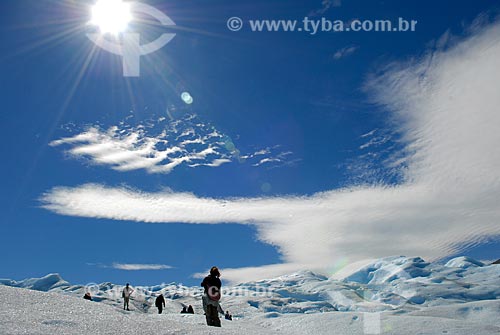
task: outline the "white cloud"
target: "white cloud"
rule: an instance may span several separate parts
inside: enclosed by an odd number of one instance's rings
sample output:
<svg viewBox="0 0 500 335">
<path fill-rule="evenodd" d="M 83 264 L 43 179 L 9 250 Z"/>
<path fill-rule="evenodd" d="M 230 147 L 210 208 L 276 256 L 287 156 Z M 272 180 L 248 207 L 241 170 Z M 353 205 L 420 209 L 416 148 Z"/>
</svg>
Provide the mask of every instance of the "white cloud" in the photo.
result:
<svg viewBox="0 0 500 335">
<path fill-rule="evenodd" d="M 242 156 L 239 157 L 247 161 L 254 161 L 251 166 L 258 167 L 264 165 L 268 166 L 269 169 L 281 167 L 286 166 L 291 166 L 302 160 L 300 159 L 289 159 L 289 156 L 294 154 L 290 151 L 274 152 L 281 147 L 279 145 L 271 148 L 261 149 L 250 155 Z"/>
<path fill-rule="evenodd" d="M 281 162 L 281 160 L 277 158 L 265 158 L 263 159 L 262 159 L 258 162 L 252 165 L 253 166 L 259 166 L 263 164 L 270 163 Z"/>
<path fill-rule="evenodd" d="M 110 265 L 101 263 L 86 263 L 90 266 L 95 266 L 101 268 L 109 268 L 121 270 L 135 271 L 144 270 L 161 270 L 172 269 L 173 267 L 168 265 L 162 264 L 151 264 L 129 263 L 121 263 L 115 262 Z"/>
<path fill-rule="evenodd" d="M 171 269 L 172 267 L 168 265 L 158 264 L 137 264 L 117 263 L 113 263 L 110 267 L 115 269 L 131 271 L 148 270 L 160 270 Z"/>
<path fill-rule="evenodd" d="M 183 119 L 171 121 L 162 116 L 156 120 L 149 120 L 134 127 L 121 122 L 118 126 L 112 126 L 105 130 L 95 125 L 76 135 L 52 141 L 50 145 L 54 147 L 64 145 L 71 147 L 66 152 L 72 157 L 87 159 L 93 164 L 108 166 L 117 171 L 145 170 L 149 173 L 169 173 L 178 166 L 186 165 L 192 168 L 203 166 L 216 167 L 239 159 L 240 153 L 228 136 L 223 135 L 211 126 L 200 123 L 196 115 L 188 115 Z M 259 155 L 277 155 L 281 158 L 282 153 L 277 154 L 274 152 L 278 146 L 259 151 Z M 255 154 L 246 156 L 254 159 Z"/>
<path fill-rule="evenodd" d="M 360 145 L 359 149 L 367 149 L 371 147 L 383 145 L 384 144 L 391 140 L 391 138 L 390 134 L 382 133 L 374 130 L 370 132 L 362 135 L 361 138 L 365 138 L 369 140 L 366 142 L 361 145 Z"/>
<path fill-rule="evenodd" d="M 323 14 L 329 10 L 334 7 L 340 7 L 342 4 L 342 0 L 322 0 L 321 4 L 321 8 L 317 9 L 314 10 L 309 13 L 309 16 L 314 16 Z"/>
<path fill-rule="evenodd" d="M 195 164 L 189 165 L 190 167 L 205 166 L 212 167 L 216 167 L 221 166 L 221 165 L 226 163 L 230 163 L 232 161 L 229 159 L 216 159 L 209 163 L 199 164 Z"/>
<path fill-rule="evenodd" d="M 368 82 L 367 89 L 378 103 L 386 106 L 407 145 L 407 166 L 402 184 L 389 186 L 381 184 L 353 187 L 301 197 L 248 198 L 228 199 L 201 198 L 191 194 L 169 192 L 147 193 L 125 188 L 114 188 L 90 184 L 72 188 L 58 187 L 46 193 L 41 199 L 46 209 L 65 215 L 164 223 L 174 222 L 215 224 L 222 223 L 250 224 L 256 226 L 259 240 L 277 247 L 284 263 L 256 268 L 230 269 L 224 272 L 225 278 L 236 280 L 255 274 L 252 278 L 273 276 L 280 273 L 306 268 L 327 271 L 341 260 L 353 262 L 397 254 L 420 256 L 431 260 L 454 254 L 465 243 L 472 246 L 500 233 L 498 222 L 500 215 L 500 151 L 497 146 L 500 141 L 500 122 L 498 84 L 500 71 L 500 24 L 495 24 L 445 51 L 440 51 L 411 62 L 390 64 L 381 75 L 376 75 Z"/>
<path fill-rule="evenodd" d="M 333 54 L 333 58 L 336 60 L 338 60 L 349 56 L 355 52 L 359 49 L 359 46 L 347 46 L 349 47 L 345 47 L 338 50 Z"/>
</svg>

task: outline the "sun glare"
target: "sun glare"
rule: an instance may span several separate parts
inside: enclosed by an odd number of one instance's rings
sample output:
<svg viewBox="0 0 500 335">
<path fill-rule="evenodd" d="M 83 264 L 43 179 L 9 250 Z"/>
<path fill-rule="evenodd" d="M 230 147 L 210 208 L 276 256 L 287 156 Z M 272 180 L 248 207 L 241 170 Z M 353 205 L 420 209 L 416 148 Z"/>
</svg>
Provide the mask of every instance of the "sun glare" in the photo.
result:
<svg viewBox="0 0 500 335">
<path fill-rule="evenodd" d="M 92 16 L 90 24 L 97 26 L 102 34 L 106 34 L 107 33 L 115 35 L 126 30 L 128 24 L 132 19 L 132 15 L 130 9 L 130 4 L 125 3 L 121 0 L 98 0 L 92 8 Z"/>
</svg>

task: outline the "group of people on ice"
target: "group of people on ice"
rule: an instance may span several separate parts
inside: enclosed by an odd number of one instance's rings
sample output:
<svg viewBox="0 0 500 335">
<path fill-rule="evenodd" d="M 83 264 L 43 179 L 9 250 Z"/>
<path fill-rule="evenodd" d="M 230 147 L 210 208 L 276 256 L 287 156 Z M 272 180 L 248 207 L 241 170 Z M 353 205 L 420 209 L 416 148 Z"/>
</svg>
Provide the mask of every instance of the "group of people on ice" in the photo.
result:
<svg viewBox="0 0 500 335">
<path fill-rule="evenodd" d="M 192 306 L 192 305 L 187 306 L 189 307 L 183 306 L 183 308 L 180 313 L 183 314 L 194 314 L 194 310 Z"/>
<path fill-rule="evenodd" d="M 221 297 L 221 282 L 219 269 L 214 265 L 210 270 L 209 275 L 204 278 L 201 285 L 204 289 L 204 292 L 202 296 L 202 302 L 203 308 L 206 318 L 207 325 L 211 326 L 220 327 L 221 325 L 221 321 L 218 314 L 223 314 L 226 320 L 232 320 L 232 316 L 228 311 L 224 312 L 219 302 Z M 122 297 L 124 301 L 123 309 L 129 311 L 129 306 L 130 298 L 134 291 L 128 282 L 122 292 Z M 165 307 L 165 299 L 162 293 L 155 300 L 155 305 L 158 309 L 160 315 Z M 194 308 L 190 305 L 186 309 L 185 305 L 180 313 L 194 314 Z M 86 293 L 83 299 L 92 300 L 90 293 Z"/>
</svg>

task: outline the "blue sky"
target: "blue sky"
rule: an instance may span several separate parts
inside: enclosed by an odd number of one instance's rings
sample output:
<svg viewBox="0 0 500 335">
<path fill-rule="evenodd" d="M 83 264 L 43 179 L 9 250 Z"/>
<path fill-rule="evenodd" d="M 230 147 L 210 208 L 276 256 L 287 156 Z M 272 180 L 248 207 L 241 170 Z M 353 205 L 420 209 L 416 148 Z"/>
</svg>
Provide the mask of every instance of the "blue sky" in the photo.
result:
<svg viewBox="0 0 500 335">
<path fill-rule="evenodd" d="M 500 7 L 489 1 L 344 1 L 311 18 L 418 20 L 416 32 L 321 32 L 313 36 L 303 32 L 251 32 L 248 25 L 236 33 L 227 29 L 226 20 L 234 16 L 249 19 L 299 19 L 322 10 L 322 1 L 142 1 L 161 10 L 176 22 L 176 37 L 158 52 L 141 58 L 141 77 L 124 78 L 120 58 L 95 47 L 86 36 L 92 1 L 3 0 L 0 13 L 2 111 L 0 118 L 2 132 L 1 245 L 0 277 L 20 279 L 55 272 L 74 283 L 111 281 L 147 284 L 175 281 L 196 285 L 193 275 L 218 264 L 232 280 L 256 279 L 305 268 L 330 272 L 340 264 L 360 262 L 368 258 L 402 254 L 438 259 L 466 253 L 480 259 L 498 259 L 498 178 L 494 131 L 496 98 L 490 88 L 491 54 L 498 49 L 496 16 Z M 117 269 L 117 264 L 163 264 L 169 269 L 132 271 Z M 157 26 L 132 26 L 153 39 L 163 31 Z M 150 158 L 161 156 L 168 149 L 174 150 L 170 158 L 152 164 Z M 194 103 L 185 104 L 180 93 L 189 91 Z M 455 100 L 463 96 L 471 105 Z"/>
</svg>

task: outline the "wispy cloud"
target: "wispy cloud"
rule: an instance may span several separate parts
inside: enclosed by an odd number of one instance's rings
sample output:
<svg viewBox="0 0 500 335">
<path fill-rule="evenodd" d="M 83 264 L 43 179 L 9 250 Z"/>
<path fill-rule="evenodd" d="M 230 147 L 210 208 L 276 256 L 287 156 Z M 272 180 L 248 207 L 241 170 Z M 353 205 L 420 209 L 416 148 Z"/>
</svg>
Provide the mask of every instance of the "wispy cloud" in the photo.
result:
<svg viewBox="0 0 500 335">
<path fill-rule="evenodd" d="M 110 268 L 114 269 L 131 271 L 148 270 L 161 270 L 172 269 L 173 267 L 168 265 L 162 264 L 150 264 L 130 263 L 121 263 L 115 262 L 111 264 L 95 263 L 86 263 L 90 266 L 95 266 L 101 268 Z"/>
<path fill-rule="evenodd" d="M 333 59 L 338 60 L 345 58 L 351 55 L 359 49 L 359 46 L 347 46 L 336 51 L 333 55 Z"/>
<path fill-rule="evenodd" d="M 405 173 L 411 155 L 397 132 L 387 129 L 374 129 L 360 136 L 356 141 L 359 149 L 356 155 L 346 160 L 338 165 L 339 169 L 343 169 L 344 173 L 347 178 L 346 185 L 373 184 L 379 184 L 388 183 L 392 184 L 404 181 Z"/>
<path fill-rule="evenodd" d="M 247 280 L 305 268 L 328 270 L 341 258 L 352 262 L 397 254 L 435 259 L 456 253 L 463 244 L 474 245 L 500 233 L 498 222 L 500 215 L 500 151 L 497 147 L 500 142 L 498 127 L 500 123 L 498 84 L 500 74 L 500 24 L 496 23 L 454 46 L 408 62 L 391 64 L 370 79 L 365 87 L 377 103 L 386 107 L 406 144 L 407 164 L 401 184 L 357 186 L 300 197 L 248 198 L 226 199 L 202 198 L 191 194 L 170 192 L 146 193 L 131 189 L 90 184 L 72 188 L 57 187 L 44 194 L 41 200 L 45 208 L 58 214 L 145 222 L 224 223 L 251 224 L 257 228 L 259 240 L 277 247 L 282 256 L 283 264 L 249 269 L 231 269 L 224 277 L 237 280 L 245 275 Z"/>
<path fill-rule="evenodd" d="M 50 145 L 55 147 L 64 145 L 70 147 L 66 152 L 72 157 L 86 159 L 92 164 L 108 166 L 117 171 L 145 170 L 150 173 L 169 173 L 177 167 L 184 165 L 192 168 L 204 166 L 209 167 L 217 167 L 235 161 L 241 162 L 240 158 L 241 154 L 230 137 L 220 132 L 212 126 L 201 122 L 197 116 L 193 114 L 178 120 L 168 120 L 164 116 L 154 120 L 148 120 L 136 126 L 131 126 L 123 122 L 116 126 L 112 126 L 106 129 L 99 126 L 91 126 L 76 135 L 52 141 Z M 277 152 L 279 145 L 265 150 L 259 149 L 270 159 L 281 165 L 284 163 L 284 152 Z M 246 155 L 253 166 L 260 166 L 255 161 L 256 154 Z"/>
<path fill-rule="evenodd" d="M 329 10 L 334 7 L 340 7 L 342 4 L 342 0 L 322 0 L 321 3 L 321 8 L 316 9 L 312 10 L 309 14 L 309 16 L 315 16 L 320 15 L 325 13 Z"/>
<path fill-rule="evenodd" d="M 378 130 L 373 130 L 361 136 L 361 138 L 367 139 L 368 140 L 359 147 L 359 148 L 364 150 L 375 146 L 379 146 L 388 142 L 391 138 L 390 134 L 385 133 L 381 132 Z"/>
<path fill-rule="evenodd" d="M 111 267 L 115 269 L 131 271 L 146 270 L 160 270 L 171 269 L 172 267 L 167 265 L 159 264 L 135 264 L 117 263 L 113 263 Z"/>
<path fill-rule="evenodd" d="M 117 263 L 113 263 L 110 267 L 115 269 L 131 271 L 148 270 L 160 270 L 171 269 L 172 267 L 168 265 L 158 264 L 137 264 Z"/>
<path fill-rule="evenodd" d="M 256 167 L 260 166 L 265 165 L 272 168 L 280 167 L 286 165 L 292 165 L 301 160 L 297 159 L 290 160 L 289 157 L 294 154 L 290 151 L 284 151 L 275 153 L 274 151 L 280 147 L 276 146 L 273 148 L 267 148 L 263 150 L 258 151 L 251 155 L 245 158 L 247 159 L 251 159 L 253 158 L 255 162 L 251 165 Z"/>
</svg>

